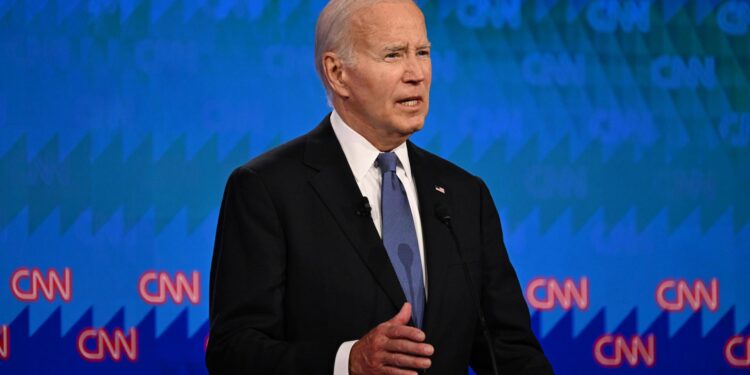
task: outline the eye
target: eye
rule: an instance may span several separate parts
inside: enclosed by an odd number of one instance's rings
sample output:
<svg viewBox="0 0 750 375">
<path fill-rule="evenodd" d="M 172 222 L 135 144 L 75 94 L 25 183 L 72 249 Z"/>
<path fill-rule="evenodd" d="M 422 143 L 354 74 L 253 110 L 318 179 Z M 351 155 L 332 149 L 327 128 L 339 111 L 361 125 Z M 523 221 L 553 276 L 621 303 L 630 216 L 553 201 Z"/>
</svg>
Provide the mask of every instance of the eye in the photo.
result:
<svg viewBox="0 0 750 375">
<path fill-rule="evenodd" d="M 398 52 L 392 52 L 385 55 L 386 60 L 387 59 L 394 59 L 399 57 L 400 55 L 400 53 Z"/>
<path fill-rule="evenodd" d="M 429 57 L 430 55 L 430 51 L 428 50 L 421 50 L 417 52 L 417 55 L 420 56 L 425 57 Z"/>
</svg>

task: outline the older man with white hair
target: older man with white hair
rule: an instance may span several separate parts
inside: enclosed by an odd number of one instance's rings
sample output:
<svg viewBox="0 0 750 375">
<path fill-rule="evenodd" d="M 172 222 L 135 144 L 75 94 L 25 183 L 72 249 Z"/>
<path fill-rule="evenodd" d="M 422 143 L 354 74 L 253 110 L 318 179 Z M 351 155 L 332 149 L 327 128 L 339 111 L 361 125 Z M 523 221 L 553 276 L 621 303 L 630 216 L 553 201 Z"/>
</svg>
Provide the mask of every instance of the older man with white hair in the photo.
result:
<svg viewBox="0 0 750 375">
<path fill-rule="evenodd" d="M 531 330 L 528 312 L 516 275 L 503 244 L 499 218 L 487 188 L 480 179 L 407 141 L 411 134 L 421 129 L 428 113 L 431 78 L 430 46 L 422 13 L 411 0 L 332 0 L 321 13 L 315 31 L 315 64 L 334 110 L 314 130 L 237 168 L 229 178 L 222 203 L 211 270 L 210 333 L 206 362 L 211 373 L 276 374 L 465 374 L 469 365 L 480 374 L 552 374 L 551 368 Z"/>
</svg>

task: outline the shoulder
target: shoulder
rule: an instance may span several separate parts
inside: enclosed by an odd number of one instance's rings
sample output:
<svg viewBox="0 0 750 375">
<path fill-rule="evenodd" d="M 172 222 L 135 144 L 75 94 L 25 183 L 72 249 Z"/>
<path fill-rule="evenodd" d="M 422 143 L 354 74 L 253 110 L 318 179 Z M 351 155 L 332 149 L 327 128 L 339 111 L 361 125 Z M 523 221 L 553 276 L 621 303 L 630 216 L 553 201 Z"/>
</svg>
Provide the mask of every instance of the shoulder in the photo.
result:
<svg viewBox="0 0 750 375">
<path fill-rule="evenodd" d="M 269 183 L 287 183 L 292 182 L 296 179 L 304 178 L 308 169 L 305 163 L 305 159 L 308 147 L 311 142 L 320 138 L 325 138 L 330 127 L 330 123 L 327 116 L 314 129 L 309 132 L 270 149 L 257 156 L 236 168 L 233 172 L 230 178 L 253 176 Z"/>
<path fill-rule="evenodd" d="M 448 160 L 422 148 L 410 142 L 411 156 L 417 160 L 417 165 L 422 165 L 422 167 L 427 169 L 440 181 L 450 185 L 469 185 L 476 186 L 484 184 L 480 178 L 472 174 L 456 164 Z M 413 165 L 415 161 L 411 161 Z"/>
<path fill-rule="evenodd" d="M 303 165 L 303 157 L 308 134 L 305 134 L 266 151 L 243 164 L 236 169 L 240 171 L 249 170 L 261 175 L 272 175 L 278 172 L 288 171 L 299 167 Z"/>
<path fill-rule="evenodd" d="M 304 151 L 304 135 L 265 152 L 237 167 L 230 174 L 226 183 L 225 192 L 225 200 L 227 195 L 252 196 L 256 198 L 272 196 L 282 187 L 294 184 L 295 176 L 302 174 L 303 166 L 298 155 Z"/>
<path fill-rule="evenodd" d="M 302 159 L 301 155 L 304 151 L 305 136 L 301 136 L 281 145 L 267 151 L 257 156 L 234 169 L 229 178 L 229 183 L 238 183 L 242 186 L 252 180 L 258 182 L 262 181 L 264 185 L 273 185 L 277 182 L 294 178 L 303 168 Z"/>
</svg>

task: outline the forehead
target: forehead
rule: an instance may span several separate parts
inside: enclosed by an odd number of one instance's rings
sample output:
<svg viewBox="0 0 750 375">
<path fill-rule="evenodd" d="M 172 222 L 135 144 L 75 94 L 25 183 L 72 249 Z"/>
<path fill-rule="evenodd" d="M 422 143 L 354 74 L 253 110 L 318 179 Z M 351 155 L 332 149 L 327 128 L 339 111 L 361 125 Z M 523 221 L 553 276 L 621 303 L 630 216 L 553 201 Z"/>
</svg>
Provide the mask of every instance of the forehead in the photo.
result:
<svg viewBox="0 0 750 375">
<path fill-rule="evenodd" d="M 351 33 L 355 43 L 363 43 L 368 45 L 377 46 L 398 43 L 417 44 L 428 43 L 423 14 L 412 1 L 384 1 L 358 11 L 352 19 Z"/>
</svg>

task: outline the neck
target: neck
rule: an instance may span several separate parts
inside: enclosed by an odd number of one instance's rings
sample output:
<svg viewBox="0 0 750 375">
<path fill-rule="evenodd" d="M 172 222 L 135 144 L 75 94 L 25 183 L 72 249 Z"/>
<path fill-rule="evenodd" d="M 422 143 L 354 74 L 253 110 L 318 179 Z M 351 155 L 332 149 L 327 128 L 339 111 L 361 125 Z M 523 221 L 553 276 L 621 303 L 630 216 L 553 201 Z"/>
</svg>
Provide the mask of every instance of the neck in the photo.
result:
<svg viewBox="0 0 750 375">
<path fill-rule="evenodd" d="M 385 130 L 369 124 L 353 113 L 347 110 L 345 106 L 338 106 L 334 105 L 336 111 L 346 125 L 366 139 L 371 144 L 381 152 L 389 152 L 408 140 L 409 136 L 393 132 L 388 132 Z"/>
</svg>

